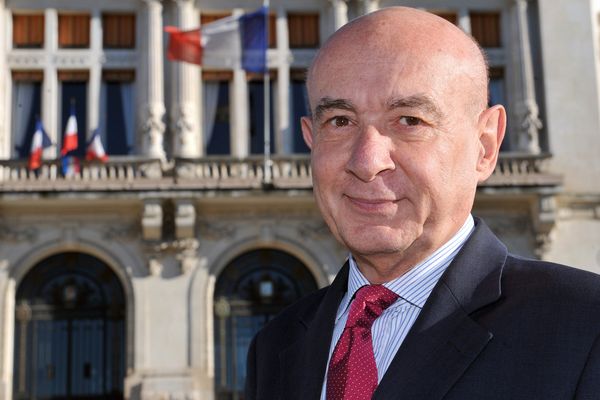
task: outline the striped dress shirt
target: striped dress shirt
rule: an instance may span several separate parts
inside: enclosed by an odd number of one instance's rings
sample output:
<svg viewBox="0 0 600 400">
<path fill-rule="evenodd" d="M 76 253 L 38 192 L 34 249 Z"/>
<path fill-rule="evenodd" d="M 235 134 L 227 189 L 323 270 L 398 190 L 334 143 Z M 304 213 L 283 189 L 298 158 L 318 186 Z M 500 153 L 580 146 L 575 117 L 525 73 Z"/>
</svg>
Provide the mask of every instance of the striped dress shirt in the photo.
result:
<svg viewBox="0 0 600 400">
<path fill-rule="evenodd" d="M 374 356 L 378 372 L 378 383 L 382 379 L 396 353 L 418 316 L 433 289 L 448 266 L 467 240 L 474 228 L 474 220 L 470 214 L 462 227 L 451 239 L 430 256 L 403 275 L 383 285 L 399 296 L 398 300 L 386 309 L 375 321 L 372 326 L 372 335 Z M 329 355 L 328 364 L 335 347 L 343 332 L 348 317 L 350 305 L 357 290 L 369 283 L 358 268 L 352 256 L 348 259 L 350 268 L 349 272 L 348 289 L 338 308 Z M 327 370 L 321 394 L 321 400 L 326 400 Z"/>
</svg>

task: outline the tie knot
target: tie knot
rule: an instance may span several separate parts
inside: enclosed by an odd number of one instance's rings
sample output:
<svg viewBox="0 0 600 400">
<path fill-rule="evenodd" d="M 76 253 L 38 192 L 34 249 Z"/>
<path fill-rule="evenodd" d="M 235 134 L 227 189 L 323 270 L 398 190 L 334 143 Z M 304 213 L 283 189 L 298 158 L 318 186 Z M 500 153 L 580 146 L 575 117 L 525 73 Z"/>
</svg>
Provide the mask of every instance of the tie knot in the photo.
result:
<svg viewBox="0 0 600 400">
<path fill-rule="evenodd" d="M 360 288 L 356 293 L 355 298 L 350 308 L 348 320 L 346 327 L 358 326 L 363 328 L 370 329 L 375 319 L 379 317 L 383 311 L 396 301 L 399 296 L 382 285 L 367 285 Z"/>
</svg>

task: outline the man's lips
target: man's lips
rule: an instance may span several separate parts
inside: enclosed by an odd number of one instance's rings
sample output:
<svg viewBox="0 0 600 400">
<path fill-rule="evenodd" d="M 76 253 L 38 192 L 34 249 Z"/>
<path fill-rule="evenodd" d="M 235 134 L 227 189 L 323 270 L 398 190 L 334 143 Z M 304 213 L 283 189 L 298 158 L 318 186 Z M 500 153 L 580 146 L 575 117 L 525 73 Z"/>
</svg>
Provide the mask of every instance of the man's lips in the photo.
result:
<svg viewBox="0 0 600 400">
<path fill-rule="evenodd" d="M 395 207 L 396 204 L 399 200 L 395 198 L 384 198 L 370 197 L 368 198 L 355 196 L 345 195 L 348 200 L 350 204 L 359 209 L 366 212 L 383 212 L 390 209 L 391 207 Z"/>
</svg>

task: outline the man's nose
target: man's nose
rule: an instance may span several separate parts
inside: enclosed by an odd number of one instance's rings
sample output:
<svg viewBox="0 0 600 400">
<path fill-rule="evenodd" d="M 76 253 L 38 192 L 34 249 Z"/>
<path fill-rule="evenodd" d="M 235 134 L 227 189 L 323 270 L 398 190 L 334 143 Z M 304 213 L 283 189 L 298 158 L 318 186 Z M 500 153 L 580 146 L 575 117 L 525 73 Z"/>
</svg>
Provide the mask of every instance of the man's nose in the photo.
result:
<svg viewBox="0 0 600 400">
<path fill-rule="evenodd" d="M 383 134 L 373 126 L 369 125 L 362 129 L 353 146 L 351 154 L 346 167 L 347 172 L 351 173 L 364 182 L 370 182 L 379 174 L 385 171 L 395 169 L 395 164 L 392 158 L 391 153 L 393 143 L 389 137 Z"/>
</svg>

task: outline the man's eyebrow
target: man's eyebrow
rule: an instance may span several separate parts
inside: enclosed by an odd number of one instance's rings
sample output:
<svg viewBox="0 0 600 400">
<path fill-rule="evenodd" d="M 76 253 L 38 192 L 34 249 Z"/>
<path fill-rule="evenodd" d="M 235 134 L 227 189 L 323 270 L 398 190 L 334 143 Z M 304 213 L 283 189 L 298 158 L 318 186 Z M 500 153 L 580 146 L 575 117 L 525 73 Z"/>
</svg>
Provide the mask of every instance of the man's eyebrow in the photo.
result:
<svg viewBox="0 0 600 400">
<path fill-rule="evenodd" d="M 357 110 L 350 100 L 342 99 L 333 99 L 329 97 L 325 97 L 320 99 L 314 110 L 314 116 L 317 120 L 321 118 L 324 112 L 331 109 L 340 109 L 349 111 L 354 112 Z"/>
<path fill-rule="evenodd" d="M 419 109 L 430 116 L 437 121 L 443 119 L 444 114 L 437 105 L 435 101 L 429 97 L 425 95 L 418 95 L 420 94 L 406 97 L 392 99 L 392 100 L 388 102 L 388 109 L 391 110 L 398 108 L 414 108 Z"/>
</svg>

